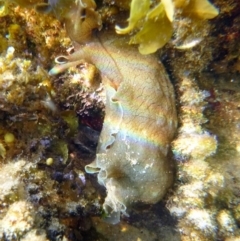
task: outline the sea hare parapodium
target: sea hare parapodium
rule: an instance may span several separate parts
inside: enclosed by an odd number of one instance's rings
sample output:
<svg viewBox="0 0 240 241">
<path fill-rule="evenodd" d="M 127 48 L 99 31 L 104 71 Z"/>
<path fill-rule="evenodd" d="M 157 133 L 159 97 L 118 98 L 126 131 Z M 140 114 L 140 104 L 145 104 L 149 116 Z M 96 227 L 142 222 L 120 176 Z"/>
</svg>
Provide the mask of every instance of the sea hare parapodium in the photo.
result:
<svg viewBox="0 0 240 241">
<path fill-rule="evenodd" d="M 107 188 L 107 196 L 103 205 L 111 223 L 116 223 L 119 221 L 121 212 L 126 214 L 126 210 L 129 205 L 135 202 L 139 201 L 147 203 L 156 203 L 163 197 L 169 187 L 172 183 L 173 176 L 171 163 L 167 157 L 171 141 L 176 130 L 177 122 L 174 94 L 173 88 L 163 67 L 153 55 L 144 56 L 138 53 L 137 49 L 131 46 L 125 45 L 126 41 L 105 33 L 94 41 L 80 47 L 79 50 L 68 58 L 69 62 L 59 66 L 54 67 L 49 74 L 54 74 L 65 69 L 72 64 L 74 65 L 83 60 L 93 63 L 100 70 L 107 97 L 105 115 L 103 126 L 98 145 L 96 158 L 94 162 L 86 166 L 85 170 L 89 173 L 98 173 L 98 182 Z"/>
</svg>

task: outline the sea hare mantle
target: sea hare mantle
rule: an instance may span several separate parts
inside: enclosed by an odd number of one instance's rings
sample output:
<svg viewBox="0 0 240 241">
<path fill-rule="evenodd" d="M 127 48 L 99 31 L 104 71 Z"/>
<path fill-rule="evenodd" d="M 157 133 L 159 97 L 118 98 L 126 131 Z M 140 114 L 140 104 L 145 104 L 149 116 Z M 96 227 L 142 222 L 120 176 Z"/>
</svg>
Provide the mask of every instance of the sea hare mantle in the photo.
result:
<svg viewBox="0 0 240 241">
<path fill-rule="evenodd" d="M 108 216 L 108 220 L 112 223 L 117 223 L 120 219 L 120 213 L 126 214 L 126 208 L 133 203 L 139 201 L 147 203 L 156 203 L 162 198 L 171 184 L 173 179 L 172 166 L 167 156 L 170 147 L 170 143 L 174 135 L 177 125 L 174 91 L 172 86 L 162 64 L 152 55 L 144 56 L 138 53 L 137 49 L 131 46 L 126 46 L 120 37 L 116 38 L 108 34 L 103 34 L 94 41 L 81 47 L 78 51 L 68 57 L 69 62 L 55 67 L 49 73 L 54 74 L 63 70 L 84 60 L 92 63 L 100 70 L 107 97 L 104 122 L 98 145 L 96 158 L 94 162 L 85 167 L 87 173 L 98 173 L 98 182 L 107 188 L 107 195 L 103 207 Z"/>
</svg>

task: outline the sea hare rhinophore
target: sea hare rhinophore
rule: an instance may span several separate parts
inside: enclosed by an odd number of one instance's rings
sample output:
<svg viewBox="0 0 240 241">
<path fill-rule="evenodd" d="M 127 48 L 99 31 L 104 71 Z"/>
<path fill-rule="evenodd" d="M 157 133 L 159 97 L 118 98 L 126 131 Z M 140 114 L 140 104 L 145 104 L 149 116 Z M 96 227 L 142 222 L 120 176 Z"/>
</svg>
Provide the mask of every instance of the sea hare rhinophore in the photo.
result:
<svg viewBox="0 0 240 241">
<path fill-rule="evenodd" d="M 173 176 L 171 163 L 167 157 L 171 141 L 174 135 L 177 125 L 177 121 L 173 88 L 163 67 L 153 55 L 144 56 L 138 53 L 137 49 L 131 46 L 126 46 L 120 37 L 117 38 L 105 33 L 96 40 L 83 46 L 76 52 L 68 58 L 70 62 L 56 67 L 51 70 L 50 74 L 62 71 L 73 63 L 75 65 L 83 59 L 92 63 L 101 71 L 102 79 L 106 92 L 106 112 L 103 126 L 98 145 L 96 158 L 94 162 L 86 166 L 86 172 L 91 173 L 98 173 L 98 182 L 107 188 L 107 196 L 103 205 L 104 209 L 109 216 L 109 221 L 116 224 L 119 220 L 121 212 L 126 214 L 127 207 L 133 203 L 139 201 L 147 203 L 156 203 L 163 197 L 169 187 L 172 183 Z"/>
</svg>

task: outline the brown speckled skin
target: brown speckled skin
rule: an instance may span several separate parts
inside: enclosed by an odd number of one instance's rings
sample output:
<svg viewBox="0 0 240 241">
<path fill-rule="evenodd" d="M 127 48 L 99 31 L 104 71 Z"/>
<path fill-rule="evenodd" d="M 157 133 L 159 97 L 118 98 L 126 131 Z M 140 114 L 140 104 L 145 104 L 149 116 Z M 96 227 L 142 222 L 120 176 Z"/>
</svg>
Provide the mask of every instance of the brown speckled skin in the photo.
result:
<svg viewBox="0 0 240 241">
<path fill-rule="evenodd" d="M 105 34 L 99 39 L 79 48 L 79 50 L 69 58 L 69 61 L 75 62 L 81 59 L 91 62 L 101 71 L 102 79 L 106 92 L 106 113 L 102 130 L 98 146 L 98 150 L 96 160 L 92 163 L 86 166 L 86 171 L 90 173 L 98 172 L 98 181 L 107 188 L 107 195 L 104 205 L 105 210 L 114 214 L 122 212 L 125 213 L 127 206 L 134 202 L 139 201 L 150 203 L 156 203 L 163 197 L 169 187 L 172 183 L 173 176 L 171 164 L 167 157 L 171 141 L 176 130 L 177 124 L 174 91 L 162 64 L 152 55 L 144 56 L 138 53 L 137 49 L 126 45 L 124 40 L 114 38 L 110 35 Z M 117 222 L 118 217 L 111 222 Z"/>
</svg>

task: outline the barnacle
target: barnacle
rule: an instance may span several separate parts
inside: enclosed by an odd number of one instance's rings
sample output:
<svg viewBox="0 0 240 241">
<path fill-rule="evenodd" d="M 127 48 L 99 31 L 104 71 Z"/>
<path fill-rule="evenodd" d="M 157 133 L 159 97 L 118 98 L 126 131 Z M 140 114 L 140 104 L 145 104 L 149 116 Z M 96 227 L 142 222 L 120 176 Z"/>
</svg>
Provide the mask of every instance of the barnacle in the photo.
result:
<svg viewBox="0 0 240 241">
<path fill-rule="evenodd" d="M 139 49 L 140 53 L 145 54 L 149 54 L 154 52 L 158 49 L 164 46 L 170 39 L 173 33 L 174 28 L 173 27 L 175 19 L 176 12 L 181 13 L 181 16 L 190 18 L 192 22 L 201 20 L 215 18 L 218 14 L 218 10 L 211 4 L 206 0 L 192 0 L 188 1 L 176 0 L 162 0 L 152 7 L 150 0 L 145 0 L 141 2 L 140 6 L 137 0 L 132 0 L 130 10 L 130 16 L 128 20 L 128 26 L 124 28 L 120 28 L 119 26 L 116 26 L 116 32 L 119 34 L 124 34 L 129 33 L 133 31 L 138 31 L 130 40 L 130 44 L 139 44 Z"/>
</svg>

